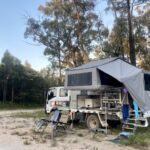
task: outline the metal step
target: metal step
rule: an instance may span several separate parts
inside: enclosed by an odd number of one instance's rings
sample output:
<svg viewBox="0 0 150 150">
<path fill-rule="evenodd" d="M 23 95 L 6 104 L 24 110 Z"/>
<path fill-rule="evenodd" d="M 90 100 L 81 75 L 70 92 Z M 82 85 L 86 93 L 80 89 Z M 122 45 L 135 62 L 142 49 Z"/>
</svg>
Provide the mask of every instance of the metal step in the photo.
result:
<svg viewBox="0 0 150 150">
<path fill-rule="evenodd" d="M 139 118 L 135 118 L 135 114 L 134 111 L 129 113 L 131 114 L 129 116 L 131 117 L 127 118 L 126 123 L 125 121 L 122 127 L 123 132 L 125 130 L 132 130 L 134 134 L 135 130 L 136 132 L 137 127 L 147 127 L 148 126 L 148 122 L 147 118 L 144 118 L 141 114 L 141 112 L 139 112 Z"/>
<path fill-rule="evenodd" d="M 130 113 L 135 113 L 135 111 L 134 110 L 130 110 Z M 138 109 L 138 113 L 141 113 L 143 111 L 139 110 Z"/>
<path fill-rule="evenodd" d="M 148 125 L 148 120 L 145 118 L 141 117 L 141 118 L 137 120 L 138 119 L 132 118 L 128 118 L 126 122 L 123 124 L 127 125 L 131 125 L 137 127 L 147 127 Z M 141 122 L 137 122 L 139 121 L 143 121 L 143 123 Z M 134 122 L 129 122 L 131 121 L 136 121 Z"/>
<path fill-rule="evenodd" d="M 130 120 L 141 121 L 146 121 L 146 119 L 142 117 L 137 118 L 139 119 L 133 118 L 129 118 L 126 120 Z"/>
<path fill-rule="evenodd" d="M 127 125 L 131 125 L 135 126 L 136 123 L 131 123 L 127 122 L 123 124 Z"/>
<path fill-rule="evenodd" d="M 134 130 L 135 130 L 135 128 L 125 127 L 122 129 Z"/>
</svg>

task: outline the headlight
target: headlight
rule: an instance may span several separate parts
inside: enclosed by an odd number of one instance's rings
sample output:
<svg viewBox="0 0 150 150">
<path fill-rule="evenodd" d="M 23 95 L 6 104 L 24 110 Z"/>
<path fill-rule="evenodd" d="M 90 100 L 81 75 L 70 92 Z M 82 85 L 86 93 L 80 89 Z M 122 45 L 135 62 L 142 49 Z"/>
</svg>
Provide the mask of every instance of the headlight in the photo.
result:
<svg viewBox="0 0 150 150">
<path fill-rule="evenodd" d="M 54 102 L 53 100 L 50 104 L 51 106 L 55 106 L 56 104 L 55 100 Z"/>
</svg>

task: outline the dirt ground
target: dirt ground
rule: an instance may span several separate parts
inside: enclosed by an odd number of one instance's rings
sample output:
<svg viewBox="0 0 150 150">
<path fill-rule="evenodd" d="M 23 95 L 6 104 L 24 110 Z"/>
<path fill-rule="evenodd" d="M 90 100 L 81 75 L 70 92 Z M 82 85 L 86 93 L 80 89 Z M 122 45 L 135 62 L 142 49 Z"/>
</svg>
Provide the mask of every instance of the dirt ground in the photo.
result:
<svg viewBox="0 0 150 150">
<path fill-rule="evenodd" d="M 117 135 L 106 135 L 101 133 L 95 134 L 90 132 L 86 129 L 75 129 L 77 128 L 72 129 L 72 130 L 68 128 L 66 131 L 62 130 L 62 132 L 58 132 L 54 140 L 51 139 L 50 133 L 50 129 L 48 126 L 47 128 L 43 133 L 41 132 L 36 132 L 35 127 L 35 122 L 34 118 L 18 118 L 13 115 L 17 112 L 21 112 L 23 110 L 18 110 L 16 111 L 0 111 L 0 150 L 45 150 L 49 149 L 54 150 L 134 150 L 134 148 L 129 147 L 113 143 L 113 142 L 109 141 L 117 137 L 115 136 Z M 28 110 L 24 110 L 23 112 L 27 111 Z M 33 111 L 34 110 L 30 110 L 29 112 Z"/>
</svg>

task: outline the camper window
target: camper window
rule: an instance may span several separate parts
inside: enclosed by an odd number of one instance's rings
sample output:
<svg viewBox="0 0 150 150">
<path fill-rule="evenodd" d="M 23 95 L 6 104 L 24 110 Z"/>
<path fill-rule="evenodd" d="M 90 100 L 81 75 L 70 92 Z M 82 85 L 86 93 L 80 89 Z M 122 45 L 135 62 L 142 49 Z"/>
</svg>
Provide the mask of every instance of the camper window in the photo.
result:
<svg viewBox="0 0 150 150">
<path fill-rule="evenodd" d="M 81 73 L 68 75 L 68 86 L 83 86 L 92 85 L 92 72 L 87 72 L 85 73 Z"/>
<path fill-rule="evenodd" d="M 144 74 L 145 87 L 146 92 L 147 91 L 150 91 L 150 74 Z"/>
</svg>

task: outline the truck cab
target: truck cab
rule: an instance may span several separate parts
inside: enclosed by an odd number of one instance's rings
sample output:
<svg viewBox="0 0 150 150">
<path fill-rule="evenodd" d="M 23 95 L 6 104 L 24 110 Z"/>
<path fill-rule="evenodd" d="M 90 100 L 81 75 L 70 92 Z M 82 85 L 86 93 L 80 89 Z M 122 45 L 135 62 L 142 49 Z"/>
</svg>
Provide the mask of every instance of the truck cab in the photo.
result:
<svg viewBox="0 0 150 150">
<path fill-rule="evenodd" d="M 53 87 L 49 88 L 49 89 L 47 93 L 46 100 L 46 113 L 50 113 L 52 109 L 56 108 L 56 107 L 61 110 L 68 109 L 69 109 L 69 103 L 70 93 L 69 91 L 64 89 L 64 87 Z"/>
</svg>

